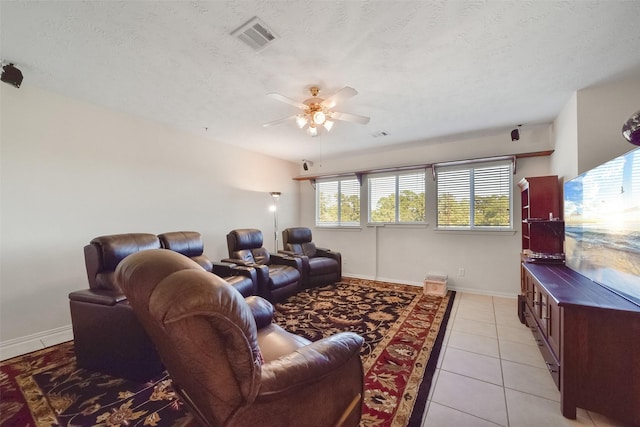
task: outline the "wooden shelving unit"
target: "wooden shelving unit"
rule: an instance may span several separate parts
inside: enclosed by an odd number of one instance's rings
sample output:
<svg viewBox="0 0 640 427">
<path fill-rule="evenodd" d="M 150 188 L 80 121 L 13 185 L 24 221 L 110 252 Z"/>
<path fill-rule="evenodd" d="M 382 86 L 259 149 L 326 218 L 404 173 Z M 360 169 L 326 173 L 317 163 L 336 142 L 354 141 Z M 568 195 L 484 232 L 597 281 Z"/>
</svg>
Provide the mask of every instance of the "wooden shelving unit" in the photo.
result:
<svg viewBox="0 0 640 427">
<path fill-rule="evenodd" d="M 563 261 L 564 224 L 562 217 L 560 198 L 560 190 L 558 176 L 531 177 L 523 178 L 518 184 L 521 191 L 522 252 L 533 260 L 553 262 L 559 262 Z"/>
</svg>

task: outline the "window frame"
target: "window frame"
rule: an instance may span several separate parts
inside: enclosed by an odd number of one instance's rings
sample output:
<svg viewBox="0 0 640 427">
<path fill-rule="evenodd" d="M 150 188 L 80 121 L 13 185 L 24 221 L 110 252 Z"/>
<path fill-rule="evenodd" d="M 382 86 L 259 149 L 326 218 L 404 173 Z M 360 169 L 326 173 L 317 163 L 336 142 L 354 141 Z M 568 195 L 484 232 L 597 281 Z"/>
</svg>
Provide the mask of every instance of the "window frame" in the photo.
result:
<svg viewBox="0 0 640 427">
<path fill-rule="evenodd" d="M 505 160 L 480 161 L 468 163 L 454 163 L 450 165 L 445 164 L 439 165 L 434 165 L 434 177 L 436 190 L 435 217 L 436 225 L 435 229 L 441 231 L 494 232 L 515 232 L 514 203 L 514 177 L 515 163 L 513 159 Z M 509 224 L 497 226 L 487 225 L 476 225 L 475 220 L 475 216 L 477 195 L 475 187 L 475 180 L 476 170 L 491 168 L 500 168 L 503 167 L 508 167 L 507 175 L 508 181 L 506 188 L 508 188 L 508 196 Z M 451 225 L 440 225 L 440 205 L 440 184 L 439 177 L 441 172 L 452 172 L 456 171 L 469 171 L 469 226 Z"/>
<path fill-rule="evenodd" d="M 349 177 L 317 179 L 315 183 L 315 200 L 316 204 L 315 211 L 315 226 L 319 228 L 339 228 L 343 229 L 350 228 L 357 228 L 361 226 L 362 210 L 362 201 L 361 186 L 360 182 L 356 176 L 347 176 Z M 337 183 L 338 187 L 337 193 L 338 217 L 336 222 L 320 222 L 320 204 L 321 188 L 323 184 L 328 184 L 331 183 Z M 355 184 L 358 189 L 358 222 L 347 222 L 342 220 L 342 198 L 343 194 L 342 187 L 344 181 L 350 182 L 355 181 Z"/>
</svg>

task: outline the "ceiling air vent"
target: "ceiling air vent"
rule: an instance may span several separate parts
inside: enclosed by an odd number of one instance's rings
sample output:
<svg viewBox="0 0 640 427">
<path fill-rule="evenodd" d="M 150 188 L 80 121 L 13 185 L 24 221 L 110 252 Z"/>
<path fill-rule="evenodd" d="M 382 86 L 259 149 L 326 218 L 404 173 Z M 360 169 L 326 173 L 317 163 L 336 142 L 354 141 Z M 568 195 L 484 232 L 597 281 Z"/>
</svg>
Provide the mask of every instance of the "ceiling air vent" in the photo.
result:
<svg viewBox="0 0 640 427">
<path fill-rule="evenodd" d="M 277 35 L 272 32 L 259 18 L 254 17 L 231 33 L 232 36 L 236 37 L 255 50 L 259 51 L 265 48 L 272 42 L 276 40 Z"/>
</svg>

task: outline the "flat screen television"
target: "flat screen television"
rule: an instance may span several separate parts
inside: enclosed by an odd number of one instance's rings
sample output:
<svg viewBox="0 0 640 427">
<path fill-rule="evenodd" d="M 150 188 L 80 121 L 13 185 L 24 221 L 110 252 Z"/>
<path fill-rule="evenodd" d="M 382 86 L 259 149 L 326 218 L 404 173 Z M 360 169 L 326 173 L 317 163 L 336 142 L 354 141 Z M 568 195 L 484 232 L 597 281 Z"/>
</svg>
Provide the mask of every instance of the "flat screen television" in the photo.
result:
<svg viewBox="0 0 640 427">
<path fill-rule="evenodd" d="M 640 306 L 640 147 L 607 162 L 564 183 L 565 257 L 565 262 L 568 267 L 616 293 L 626 299 Z"/>
</svg>

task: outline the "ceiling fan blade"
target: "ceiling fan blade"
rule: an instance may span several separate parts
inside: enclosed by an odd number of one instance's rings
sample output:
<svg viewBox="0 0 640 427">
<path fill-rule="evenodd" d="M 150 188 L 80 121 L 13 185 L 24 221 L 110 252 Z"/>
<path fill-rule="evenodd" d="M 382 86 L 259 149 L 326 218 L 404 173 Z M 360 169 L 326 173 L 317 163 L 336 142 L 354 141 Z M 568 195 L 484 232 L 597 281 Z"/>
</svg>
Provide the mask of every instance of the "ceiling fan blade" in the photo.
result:
<svg viewBox="0 0 640 427">
<path fill-rule="evenodd" d="M 358 94 L 358 93 L 354 88 L 346 86 L 327 98 L 321 102 L 321 106 L 328 108 L 332 108 L 340 102 L 344 100 L 352 97 Z"/>
<path fill-rule="evenodd" d="M 352 122 L 356 123 L 365 124 L 369 123 L 370 118 L 368 117 L 346 113 L 338 112 L 331 112 L 331 118 L 338 120 Z"/>
<path fill-rule="evenodd" d="M 301 109 L 306 109 L 307 107 L 308 106 L 300 102 L 279 94 L 277 93 L 270 93 L 266 95 L 269 97 L 280 101 L 294 106 Z"/>
<path fill-rule="evenodd" d="M 275 125 L 294 119 L 298 115 L 293 115 L 288 117 L 287 117 L 276 120 L 271 122 L 265 123 L 264 122 L 263 127 L 267 127 Z"/>
</svg>

